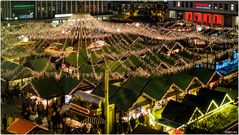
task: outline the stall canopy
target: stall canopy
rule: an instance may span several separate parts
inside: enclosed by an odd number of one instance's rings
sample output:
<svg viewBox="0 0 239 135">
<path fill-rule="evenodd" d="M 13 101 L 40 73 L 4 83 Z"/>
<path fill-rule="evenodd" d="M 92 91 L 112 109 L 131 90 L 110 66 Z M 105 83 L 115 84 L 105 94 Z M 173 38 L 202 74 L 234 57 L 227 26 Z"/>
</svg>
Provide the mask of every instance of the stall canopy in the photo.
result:
<svg viewBox="0 0 239 135">
<path fill-rule="evenodd" d="M 227 98 L 227 93 L 222 92 L 208 89 L 204 88 L 202 89 L 200 89 L 199 93 L 198 91 L 198 95 L 202 95 L 207 96 L 212 100 L 214 100 L 218 106 L 219 106 L 228 102 L 230 102 L 230 100 L 228 96 Z"/>
<path fill-rule="evenodd" d="M 103 83 L 99 83 L 96 87 L 91 93 L 92 94 L 102 97 L 106 96 L 104 94 L 104 84 Z M 121 88 L 118 86 L 113 85 L 109 85 L 109 99 L 111 99 L 115 92 L 119 89 Z"/>
<path fill-rule="evenodd" d="M 75 76 L 75 78 L 63 76 L 64 77 L 60 77 L 62 78 L 58 80 L 54 77 L 50 76 L 51 77 L 37 78 L 33 79 L 30 83 L 30 85 L 32 89 L 36 94 L 42 98 L 48 99 L 53 97 L 65 94 L 69 94 L 72 90 L 76 89 L 80 83 L 80 79 L 79 81 Z"/>
<path fill-rule="evenodd" d="M 117 107 L 123 111 L 128 111 L 133 105 L 135 103 L 142 93 L 142 91 L 147 84 L 149 82 L 150 78 L 136 77 L 130 77 L 127 81 L 123 83 L 121 87 L 113 85 L 109 85 L 109 99 L 110 103 L 114 103 L 116 106 Z M 91 93 L 99 96 L 104 97 L 104 88 L 102 83 L 100 83 Z"/>
<path fill-rule="evenodd" d="M 1 78 L 5 80 L 9 80 L 8 81 L 21 79 L 31 77 L 33 76 L 30 70 L 26 68 L 24 68 L 24 67 L 17 64 L 9 61 L 3 60 L 1 63 Z"/>
<path fill-rule="evenodd" d="M 238 96 L 238 91 L 239 90 L 230 88 L 222 87 L 219 87 L 215 88 L 215 91 L 218 91 L 226 93 L 233 99 L 236 99 Z"/>
<path fill-rule="evenodd" d="M 152 78 L 152 79 L 147 85 L 144 89 L 143 92 L 145 93 L 152 98 L 154 98 L 156 100 L 161 100 L 162 98 L 165 94 L 169 88 L 170 87 L 163 79 L 159 77 L 154 77 L 156 78 Z"/>
<path fill-rule="evenodd" d="M 19 134 L 27 134 L 34 130 L 34 129 L 39 128 L 39 129 L 47 131 L 46 129 L 31 122 L 21 118 L 17 118 L 8 128 L 7 130 L 12 133 Z"/>
<path fill-rule="evenodd" d="M 205 114 L 206 112 L 212 101 L 209 97 L 202 95 L 194 96 L 196 95 L 186 94 L 182 102 L 182 103 L 196 107 L 197 107 Z"/>
<path fill-rule="evenodd" d="M 24 66 L 29 68 L 32 69 L 32 70 L 37 72 L 46 71 L 50 72 L 55 70 L 55 68 L 50 61 L 50 59 L 48 58 L 33 58 L 35 59 L 31 59 L 27 61 L 27 62 L 23 64 Z"/>
<path fill-rule="evenodd" d="M 218 74 L 217 75 L 221 76 L 218 72 L 212 69 L 207 68 L 203 68 L 202 67 L 198 68 L 194 68 L 187 70 L 183 71 L 184 74 L 189 74 L 189 75 L 197 77 L 198 79 L 206 85 L 211 81 L 214 76 L 214 75 Z"/>
<path fill-rule="evenodd" d="M 193 114 L 196 108 L 196 107 L 189 105 L 178 102 L 171 100 L 170 100 L 164 109 L 161 115 L 162 117 L 163 118 L 169 120 L 169 121 L 167 122 L 172 121 L 177 124 L 170 125 L 173 126 L 171 127 L 178 128 L 176 127 L 184 124 L 188 122 Z M 158 120 L 161 121 L 163 120 Z"/>
<path fill-rule="evenodd" d="M 186 90 L 190 83 L 194 78 L 194 76 L 188 75 L 180 72 L 178 73 L 173 74 L 165 76 L 164 75 L 165 82 L 169 83 L 170 84 L 174 84 L 181 88 L 182 90 Z"/>
<path fill-rule="evenodd" d="M 128 111 L 133 105 L 141 95 L 142 93 L 142 91 L 148 82 L 149 82 L 150 78 L 136 77 L 131 77 L 123 84 L 121 88 L 116 91 L 110 100 L 112 100 L 118 108 L 124 111 Z"/>
</svg>

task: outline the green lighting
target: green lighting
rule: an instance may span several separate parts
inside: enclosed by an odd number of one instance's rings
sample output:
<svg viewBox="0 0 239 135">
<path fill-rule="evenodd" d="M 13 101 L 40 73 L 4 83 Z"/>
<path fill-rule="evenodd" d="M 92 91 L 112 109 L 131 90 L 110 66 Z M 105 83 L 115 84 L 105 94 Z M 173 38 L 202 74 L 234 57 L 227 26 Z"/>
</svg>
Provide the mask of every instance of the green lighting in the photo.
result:
<svg viewBox="0 0 239 135">
<path fill-rule="evenodd" d="M 15 5 L 12 7 L 17 8 L 21 8 L 34 7 L 34 5 Z"/>
</svg>

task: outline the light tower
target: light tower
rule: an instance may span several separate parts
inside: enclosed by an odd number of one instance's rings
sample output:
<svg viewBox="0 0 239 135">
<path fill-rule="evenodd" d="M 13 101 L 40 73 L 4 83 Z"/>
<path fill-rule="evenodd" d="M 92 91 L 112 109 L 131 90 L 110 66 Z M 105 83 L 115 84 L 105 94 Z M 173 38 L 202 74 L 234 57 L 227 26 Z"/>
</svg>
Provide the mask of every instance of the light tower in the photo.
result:
<svg viewBox="0 0 239 135">
<path fill-rule="evenodd" d="M 105 64 L 105 73 L 104 82 L 105 80 L 104 85 L 104 92 L 105 96 L 104 103 L 104 109 L 105 113 L 104 111 L 105 119 L 105 133 L 108 134 L 109 134 L 109 127 L 110 129 L 109 120 L 110 122 L 109 117 L 109 92 L 108 94 L 109 88 L 109 70 L 107 64 Z"/>
</svg>

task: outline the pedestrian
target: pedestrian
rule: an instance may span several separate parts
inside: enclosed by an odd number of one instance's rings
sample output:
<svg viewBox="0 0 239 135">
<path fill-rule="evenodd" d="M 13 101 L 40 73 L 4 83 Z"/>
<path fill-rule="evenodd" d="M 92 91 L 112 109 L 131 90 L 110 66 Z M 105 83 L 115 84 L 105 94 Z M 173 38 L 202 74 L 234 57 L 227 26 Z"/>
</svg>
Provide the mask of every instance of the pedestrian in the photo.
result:
<svg viewBox="0 0 239 135">
<path fill-rule="evenodd" d="M 130 119 L 130 125 L 132 130 L 135 128 L 136 124 L 136 122 L 134 118 L 132 116 Z"/>
<path fill-rule="evenodd" d="M 7 117 L 5 113 L 2 118 L 2 123 L 4 131 L 5 130 L 7 129 Z"/>
<path fill-rule="evenodd" d="M 51 124 L 52 118 L 53 108 L 49 107 L 48 106 L 47 113 L 47 117 L 48 125 L 48 129 L 51 129 Z"/>
<path fill-rule="evenodd" d="M 87 130 L 86 124 L 85 124 L 82 129 L 83 134 L 86 134 L 88 129 Z"/>
<path fill-rule="evenodd" d="M 141 125 L 142 124 L 143 124 L 145 120 L 143 114 L 141 113 L 138 119 Z"/>
<path fill-rule="evenodd" d="M 43 117 L 44 113 L 44 106 L 41 101 L 40 101 L 38 105 L 37 106 L 38 113 L 38 117 Z"/>
<path fill-rule="evenodd" d="M 7 125 L 8 127 L 13 123 L 14 119 L 12 115 L 9 115 L 8 119 L 7 120 Z"/>
<path fill-rule="evenodd" d="M 123 133 L 127 133 L 128 131 L 127 132 L 128 128 L 128 123 L 127 122 L 123 122 L 122 127 L 123 125 Z"/>
<path fill-rule="evenodd" d="M 56 115 L 56 111 L 54 110 L 52 114 L 52 118 L 53 128 L 53 132 L 56 132 L 57 130 L 57 124 Z"/>
</svg>

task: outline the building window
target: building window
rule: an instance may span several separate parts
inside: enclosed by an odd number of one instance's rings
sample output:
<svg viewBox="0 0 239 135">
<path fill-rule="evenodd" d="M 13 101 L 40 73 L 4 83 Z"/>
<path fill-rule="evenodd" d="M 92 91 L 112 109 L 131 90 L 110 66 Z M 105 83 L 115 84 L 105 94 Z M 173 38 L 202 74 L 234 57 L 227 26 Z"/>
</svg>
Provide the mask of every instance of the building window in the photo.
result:
<svg viewBox="0 0 239 135">
<path fill-rule="evenodd" d="M 232 11 L 234 11 L 234 4 L 231 4 L 230 9 Z"/>
<path fill-rule="evenodd" d="M 177 3 L 177 7 L 180 7 L 181 6 L 181 2 L 179 0 Z"/>
<path fill-rule="evenodd" d="M 223 4 L 219 4 L 219 10 L 223 10 Z"/>
<path fill-rule="evenodd" d="M 183 6 L 181 7 L 184 7 L 184 3 L 183 0 L 181 5 Z"/>
<path fill-rule="evenodd" d="M 169 11 L 169 18 L 175 18 L 175 13 L 176 15 L 175 11 Z"/>
<path fill-rule="evenodd" d="M 218 9 L 218 5 L 216 4 L 214 4 L 214 9 L 217 10 Z"/>
<path fill-rule="evenodd" d="M 225 4 L 225 10 L 228 10 L 228 4 Z"/>
<path fill-rule="evenodd" d="M 176 1 L 173 1 L 173 7 L 176 7 Z"/>
<path fill-rule="evenodd" d="M 186 8 L 188 8 L 188 0 L 186 3 Z"/>
<path fill-rule="evenodd" d="M 238 12 L 238 4 L 236 4 L 236 12 Z"/>
<path fill-rule="evenodd" d="M 193 8 L 193 2 L 190 2 L 190 8 Z"/>
</svg>

